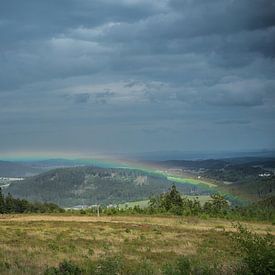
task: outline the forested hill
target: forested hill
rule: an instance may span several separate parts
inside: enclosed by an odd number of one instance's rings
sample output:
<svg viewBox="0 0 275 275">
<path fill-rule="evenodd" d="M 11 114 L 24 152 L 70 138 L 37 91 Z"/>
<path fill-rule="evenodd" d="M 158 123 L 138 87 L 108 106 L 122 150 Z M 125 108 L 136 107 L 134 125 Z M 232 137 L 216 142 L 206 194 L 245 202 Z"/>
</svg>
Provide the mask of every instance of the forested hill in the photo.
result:
<svg viewBox="0 0 275 275">
<path fill-rule="evenodd" d="M 36 176 L 28 178 L 20 182 L 13 182 L 5 191 L 5 193 L 10 192 L 13 196 L 27 199 L 32 201 L 53 202 L 64 207 L 71 207 L 77 205 L 88 205 L 100 203 L 106 204 L 124 202 L 147 199 L 151 196 L 159 194 L 168 190 L 171 185 L 171 181 L 169 181 L 164 177 L 144 172 L 139 170 L 129 169 L 101 168 L 89 167 L 75 167 L 71 168 L 63 168 L 52 170 Z M 177 187 L 179 191 L 187 195 L 191 193 L 204 194 L 206 191 L 197 186 L 179 183 Z"/>
<path fill-rule="evenodd" d="M 275 195 L 275 158 L 242 157 L 241 158 L 198 160 L 194 161 L 186 160 L 172 160 L 160 162 L 158 163 L 161 167 L 169 169 L 170 168 L 175 168 L 206 179 L 216 181 L 222 189 L 229 193 L 251 200 L 263 199 Z"/>
</svg>

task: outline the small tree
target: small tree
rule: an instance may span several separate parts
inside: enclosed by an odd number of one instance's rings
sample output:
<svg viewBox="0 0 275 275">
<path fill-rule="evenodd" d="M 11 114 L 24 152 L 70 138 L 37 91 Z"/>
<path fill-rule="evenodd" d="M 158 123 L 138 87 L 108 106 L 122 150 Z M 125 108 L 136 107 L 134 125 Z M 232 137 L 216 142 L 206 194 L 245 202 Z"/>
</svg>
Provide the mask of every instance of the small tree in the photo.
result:
<svg viewBox="0 0 275 275">
<path fill-rule="evenodd" d="M 183 201 L 179 192 L 176 188 L 177 187 L 173 184 L 169 193 L 168 192 L 166 198 L 169 203 L 175 206 L 182 207 L 183 205 Z"/>
<path fill-rule="evenodd" d="M 229 206 L 229 204 L 225 198 L 225 197 L 219 194 L 212 194 L 211 197 L 212 200 L 204 204 L 204 210 L 212 214 L 219 214 L 224 213 L 228 210 Z"/>
<path fill-rule="evenodd" d="M 173 184 L 169 192 L 166 193 L 164 197 L 164 206 L 166 210 L 178 215 L 182 214 L 183 200 L 181 197 L 180 193 L 177 190 L 175 185 Z"/>
<path fill-rule="evenodd" d="M 169 211 L 175 214 L 180 214 L 182 213 L 183 201 L 180 194 L 177 190 L 175 185 L 173 184 L 170 190 L 167 192 L 156 197 L 151 198 L 149 202 L 150 207 L 153 211 L 158 210 L 156 211 L 162 212 Z"/>
<path fill-rule="evenodd" d="M 0 214 L 6 213 L 5 212 L 5 202 L 4 197 L 2 193 L 2 189 L 0 187 Z"/>
<path fill-rule="evenodd" d="M 15 212 L 15 203 L 14 199 L 11 195 L 9 192 L 5 199 L 5 209 L 6 213 L 10 213 Z"/>
<path fill-rule="evenodd" d="M 219 212 L 219 213 L 227 210 L 229 207 L 228 201 L 225 198 L 225 197 L 219 194 L 215 194 L 211 195 L 212 200 L 213 200 L 212 202 L 214 211 Z"/>
</svg>

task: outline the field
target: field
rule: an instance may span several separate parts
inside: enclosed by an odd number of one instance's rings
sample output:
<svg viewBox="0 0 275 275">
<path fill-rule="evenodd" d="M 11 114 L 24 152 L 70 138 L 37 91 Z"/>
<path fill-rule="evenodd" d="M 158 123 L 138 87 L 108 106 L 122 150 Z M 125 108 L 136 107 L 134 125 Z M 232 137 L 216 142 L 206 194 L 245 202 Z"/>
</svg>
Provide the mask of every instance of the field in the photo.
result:
<svg viewBox="0 0 275 275">
<path fill-rule="evenodd" d="M 124 203 L 117 205 L 121 208 L 130 207 L 138 206 L 142 208 L 147 207 L 149 202 L 149 200 L 143 200 L 141 201 L 136 201 Z M 208 195 L 190 196 L 186 195 L 188 196 L 182 196 L 184 197 L 192 200 L 194 199 L 198 199 L 202 205 L 205 205 L 203 204 L 211 199 L 212 198 Z"/>
<path fill-rule="evenodd" d="M 173 263 L 178 256 L 183 255 L 190 257 L 194 263 L 210 266 L 222 266 L 227 273 L 239 262 L 239 256 L 231 240 L 230 235 L 235 229 L 230 221 L 215 219 L 209 219 L 205 220 L 193 217 L 112 216 L 99 217 L 82 215 L 33 215 L 0 215 L 0 274 L 42 274 L 48 266 L 56 266 L 65 259 L 70 260 L 81 266 L 88 267 L 92 262 L 96 262 L 106 257 L 120 257 L 126 261 L 126 267 L 132 270 L 139 264 L 150 264 L 157 272 L 161 270 L 164 263 Z M 275 225 L 260 223 L 244 223 L 248 228 L 260 234 L 264 234 L 268 230 L 275 237 Z"/>
<path fill-rule="evenodd" d="M 209 181 L 201 180 L 190 178 L 184 178 L 176 176 L 167 176 L 167 179 L 172 182 L 183 183 L 187 183 L 195 185 L 204 185 L 210 187 L 210 188 L 217 187 L 217 185 Z"/>
</svg>

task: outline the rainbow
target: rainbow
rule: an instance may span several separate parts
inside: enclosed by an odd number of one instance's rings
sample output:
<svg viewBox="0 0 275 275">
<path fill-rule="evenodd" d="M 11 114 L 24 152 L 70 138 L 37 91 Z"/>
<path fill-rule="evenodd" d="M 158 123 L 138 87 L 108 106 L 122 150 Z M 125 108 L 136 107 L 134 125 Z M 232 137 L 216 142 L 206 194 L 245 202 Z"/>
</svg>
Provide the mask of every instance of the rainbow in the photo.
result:
<svg viewBox="0 0 275 275">
<path fill-rule="evenodd" d="M 142 171 L 148 174 L 163 177 L 172 183 L 180 183 L 184 184 L 197 186 L 206 190 L 210 193 L 219 193 L 225 196 L 229 201 L 234 202 L 238 204 L 246 204 L 247 201 L 239 197 L 229 193 L 223 192 L 217 184 L 210 181 L 196 178 L 189 175 L 187 176 L 178 174 L 157 164 L 126 159 L 119 159 L 113 156 L 109 156 L 96 154 L 95 153 L 93 159 L 88 156 L 84 156 L 77 153 L 38 153 L 26 154 L 26 152 L 22 152 L 15 154 L 1 154 L 0 157 L 1 160 L 13 161 L 18 161 L 27 162 L 36 161 L 61 159 L 82 165 L 90 165 L 103 168 L 112 168 L 129 169 Z"/>
</svg>

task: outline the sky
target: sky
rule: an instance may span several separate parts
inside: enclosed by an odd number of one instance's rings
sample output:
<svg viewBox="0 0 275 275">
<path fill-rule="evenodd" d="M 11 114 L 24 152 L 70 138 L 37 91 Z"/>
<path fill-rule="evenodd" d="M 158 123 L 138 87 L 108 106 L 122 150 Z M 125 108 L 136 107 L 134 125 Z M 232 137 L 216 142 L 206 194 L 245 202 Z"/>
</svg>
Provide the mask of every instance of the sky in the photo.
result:
<svg viewBox="0 0 275 275">
<path fill-rule="evenodd" d="M 270 0 L 81 0 L 11 0 L 0 2 L 0 155 L 23 152 L 76 152 L 80 154 L 117 153 L 176 150 L 200 151 L 223 150 L 257 150 L 275 149 L 275 1 Z"/>
</svg>

